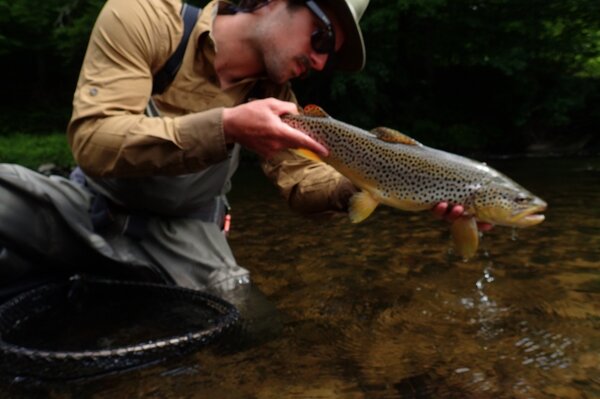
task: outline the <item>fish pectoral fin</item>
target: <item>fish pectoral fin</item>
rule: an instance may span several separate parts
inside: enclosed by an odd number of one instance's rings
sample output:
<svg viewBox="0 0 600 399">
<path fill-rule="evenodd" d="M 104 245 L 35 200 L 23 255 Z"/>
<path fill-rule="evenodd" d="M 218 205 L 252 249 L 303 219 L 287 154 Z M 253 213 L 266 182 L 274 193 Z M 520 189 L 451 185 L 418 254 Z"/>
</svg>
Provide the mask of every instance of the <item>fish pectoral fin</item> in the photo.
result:
<svg viewBox="0 0 600 399">
<path fill-rule="evenodd" d="M 473 257 L 478 249 L 479 241 L 479 234 L 475 218 L 471 216 L 462 216 L 454 221 L 451 226 L 451 233 L 456 251 L 463 259 L 467 260 Z"/>
<path fill-rule="evenodd" d="M 314 152 L 307 149 L 301 148 L 297 148 L 299 149 L 290 149 L 291 152 L 301 157 L 312 160 L 316 162 L 323 162 L 323 160 L 315 153 Z"/>
<path fill-rule="evenodd" d="M 310 104 L 304 107 L 304 115 L 310 116 L 313 117 L 329 117 L 329 116 L 322 108 L 318 106 L 313 104 Z"/>
<path fill-rule="evenodd" d="M 360 192 L 356 193 L 350 198 L 349 205 L 349 216 L 352 223 L 358 223 L 364 220 L 372 213 L 379 203 L 369 192 L 365 191 Z"/>
<path fill-rule="evenodd" d="M 378 127 L 371 130 L 371 133 L 375 135 L 379 139 L 386 142 L 403 144 L 408 145 L 422 146 L 422 144 L 410 137 L 396 130 L 390 128 L 384 127 Z"/>
</svg>

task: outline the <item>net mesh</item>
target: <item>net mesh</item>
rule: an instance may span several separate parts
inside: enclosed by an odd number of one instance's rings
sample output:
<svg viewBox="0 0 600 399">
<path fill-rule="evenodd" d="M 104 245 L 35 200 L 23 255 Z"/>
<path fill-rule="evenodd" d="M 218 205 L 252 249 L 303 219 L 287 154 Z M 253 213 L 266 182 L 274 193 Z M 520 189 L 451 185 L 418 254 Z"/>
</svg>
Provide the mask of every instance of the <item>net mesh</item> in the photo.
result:
<svg viewBox="0 0 600 399">
<path fill-rule="evenodd" d="M 0 306 L 0 369 L 6 374 L 44 378 L 79 378 L 117 371 L 152 363 L 174 356 L 186 354 L 208 344 L 234 326 L 239 319 L 239 313 L 233 305 L 213 295 L 179 287 L 145 283 L 108 280 L 86 277 L 78 277 L 62 282 L 47 284 L 21 294 Z"/>
</svg>

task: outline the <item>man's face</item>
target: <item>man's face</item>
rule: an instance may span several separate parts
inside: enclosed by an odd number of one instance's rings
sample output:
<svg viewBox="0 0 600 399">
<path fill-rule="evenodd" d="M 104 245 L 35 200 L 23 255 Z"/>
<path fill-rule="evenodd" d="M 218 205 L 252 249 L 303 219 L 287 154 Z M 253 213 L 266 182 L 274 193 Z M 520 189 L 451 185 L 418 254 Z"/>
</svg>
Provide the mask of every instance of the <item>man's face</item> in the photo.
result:
<svg viewBox="0 0 600 399">
<path fill-rule="evenodd" d="M 291 79 L 304 76 L 312 69 L 319 71 L 324 68 L 329 55 L 316 52 L 311 43 L 311 35 L 318 29 L 325 29 L 324 23 L 306 6 L 289 9 L 285 1 L 276 1 L 271 4 L 272 10 L 268 16 L 268 20 L 260 33 L 262 38 L 261 42 L 264 66 L 269 79 L 277 83 L 284 83 Z M 333 26 L 335 33 L 335 51 L 339 50 L 343 43 L 344 35 L 337 20 L 333 14 L 326 9 L 323 9 Z"/>
</svg>

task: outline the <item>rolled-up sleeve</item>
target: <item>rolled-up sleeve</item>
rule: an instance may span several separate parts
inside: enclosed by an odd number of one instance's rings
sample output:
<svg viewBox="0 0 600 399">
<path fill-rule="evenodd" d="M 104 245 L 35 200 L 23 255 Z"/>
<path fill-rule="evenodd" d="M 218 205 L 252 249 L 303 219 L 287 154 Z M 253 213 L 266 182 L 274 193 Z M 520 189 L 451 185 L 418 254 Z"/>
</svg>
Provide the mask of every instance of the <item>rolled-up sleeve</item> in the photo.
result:
<svg viewBox="0 0 600 399">
<path fill-rule="evenodd" d="M 330 166 L 324 163 L 319 163 L 299 157 L 288 151 L 284 151 L 268 160 L 262 162 L 262 167 L 264 172 L 275 184 L 292 209 L 303 214 L 315 214 L 330 211 L 346 211 L 349 199 L 357 190 L 349 180 Z"/>
</svg>

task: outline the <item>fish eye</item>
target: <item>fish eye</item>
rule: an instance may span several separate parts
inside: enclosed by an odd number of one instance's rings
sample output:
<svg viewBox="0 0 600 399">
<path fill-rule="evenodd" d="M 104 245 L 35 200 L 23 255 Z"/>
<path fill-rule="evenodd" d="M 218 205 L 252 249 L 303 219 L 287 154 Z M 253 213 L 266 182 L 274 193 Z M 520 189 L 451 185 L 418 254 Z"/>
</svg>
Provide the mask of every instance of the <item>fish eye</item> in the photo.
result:
<svg viewBox="0 0 600 399">
<path fill-rule="evenodd" d="M 523 203 L 530 202 L 531 199 L 529 197 L 521 195 L 520 195 L 514 198 L 514 200 L 515 202 L 520 204 Z"/>
</svg>

